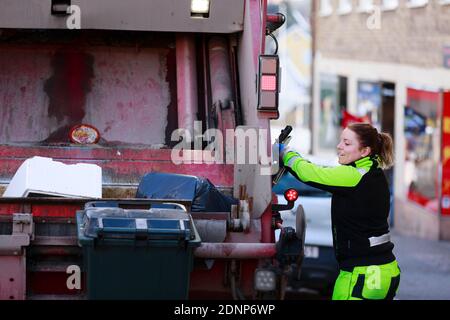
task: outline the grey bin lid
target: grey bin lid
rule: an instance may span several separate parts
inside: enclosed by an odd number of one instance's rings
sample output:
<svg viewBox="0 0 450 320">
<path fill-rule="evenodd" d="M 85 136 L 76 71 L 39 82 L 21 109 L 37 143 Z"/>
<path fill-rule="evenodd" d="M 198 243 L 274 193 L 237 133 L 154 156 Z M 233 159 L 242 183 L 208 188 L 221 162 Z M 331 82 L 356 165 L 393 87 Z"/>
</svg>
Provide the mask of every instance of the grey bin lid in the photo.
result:
<svg viewBox="0 0 450 320">
<path fill-rule="evenodd" d="M 160 209 L 138 210 L 134 209 L 130 210 L 114 207 L 93 207 L 86 209 L 83 216 L 84 233 L 85 237 L 96 238 L 131 239 L 142 238 L 145 240 L 190 240 L 195 239 L 195 233 L 192 229 L 192 220 L 190 214 L 181 210 L 171 209 Z"/>
</svg>

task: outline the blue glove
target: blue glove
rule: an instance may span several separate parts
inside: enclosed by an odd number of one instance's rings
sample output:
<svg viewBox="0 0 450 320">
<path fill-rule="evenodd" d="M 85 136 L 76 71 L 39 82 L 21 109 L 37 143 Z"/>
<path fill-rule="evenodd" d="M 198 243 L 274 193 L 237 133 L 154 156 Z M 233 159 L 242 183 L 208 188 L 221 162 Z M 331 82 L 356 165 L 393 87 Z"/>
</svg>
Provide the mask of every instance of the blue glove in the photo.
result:
<svg viewBox="0 0 450 320">
<path fill-rule="evenodd" d="M 279 162 L 280 166 L 283 166 L 283 160 L 284 154 L 286 150 L 286 145 L 282 143 L 280 143 L 278 144 L 279 152 Z"/>
<path fill-rule="evenodd" d="M 281 158 L 281 156 L 283 153 L 283 152 L 286 148 L 285 144 L 275 143 L 274 144 L 272 148 L 273 151 L 276 151 L 276 148 L 278 148 L 278 154 Z"/>
<path fill-rule="evenodd" d="M 287 146 L 284 144 L 279 144 L 279 150 L 280 160 L 282 160 L 286 154 L 290 152 L 294 152 L 301 156 L 300 154 L 289 146 Z"/>
</svg>

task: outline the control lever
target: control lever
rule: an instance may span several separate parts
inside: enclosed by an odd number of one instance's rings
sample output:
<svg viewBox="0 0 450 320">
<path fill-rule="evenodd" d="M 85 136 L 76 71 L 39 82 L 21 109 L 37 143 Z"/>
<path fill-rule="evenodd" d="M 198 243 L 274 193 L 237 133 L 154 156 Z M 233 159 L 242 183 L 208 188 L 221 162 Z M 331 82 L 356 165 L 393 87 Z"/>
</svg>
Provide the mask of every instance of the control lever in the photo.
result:
<svg viewBox="0 0 450 320">
<path fill-rule="evenodd" d="M 290 142 L 291 138 L 289 135 L 292 131 L 292 127 L 288 125 L 281 132 L 278 138 L 277 140 L 276 138 L 275 144 L 284 144 L 285 146 Z M 280 168 L 278 172 L 274 175 L 272 179 L 272 183 L 273 185 L 277 184 L 280 179 L 283 175 L 286 169 L 284 167 L 282 163 L 283 162 L 279 163 Z M 280 161 L 280 159 L 276 159 L 276 161 Z"/>
</svg>

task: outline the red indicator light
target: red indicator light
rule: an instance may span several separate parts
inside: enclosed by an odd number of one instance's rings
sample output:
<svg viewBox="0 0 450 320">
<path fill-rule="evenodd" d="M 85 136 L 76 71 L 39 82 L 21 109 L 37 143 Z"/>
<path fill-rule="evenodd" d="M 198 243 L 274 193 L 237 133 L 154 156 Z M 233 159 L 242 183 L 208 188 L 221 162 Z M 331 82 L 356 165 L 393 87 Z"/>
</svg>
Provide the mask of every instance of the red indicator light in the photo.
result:
<svg viewBox="0 0 450 320">
<path fill-rule="evenodd" d="M 266 91 L 276 91 L 277 89 L 277 79 L 275 75 L 263 75 L 261 78 L 261 90 Z"/>
<path fill-rule="evenodd" d="M 293 189 L 288 189 L 285 193 L 284 195 L 286 200 L 290 202 L 296 201 L 298 198 L 298 194 L 297 190 Z"/>
</svg>

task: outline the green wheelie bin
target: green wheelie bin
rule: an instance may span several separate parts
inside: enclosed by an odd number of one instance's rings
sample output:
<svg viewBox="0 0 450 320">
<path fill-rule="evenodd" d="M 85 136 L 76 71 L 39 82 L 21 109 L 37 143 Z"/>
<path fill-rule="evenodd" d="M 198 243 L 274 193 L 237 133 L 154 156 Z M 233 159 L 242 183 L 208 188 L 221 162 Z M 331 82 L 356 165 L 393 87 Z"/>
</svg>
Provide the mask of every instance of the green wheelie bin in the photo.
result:
<svg viewBox="0 0 450 320">
<path fill-rule="evenodd" d="M 158 208 L 145 210 L 135 209 L 123 209 L 119 207 L 98 207 L 87 203 L 85 209 L 77 212 L 78 241 L 83 250 L 85 277 L 86 298 L 108 300 L 114 299 L 153 300 L 180 300 L 188 298 L 190 276 L 193 266 L 193 250 L 201 244 L 201 240 L 190 214 L 182 210 Z"/>
</svg>

